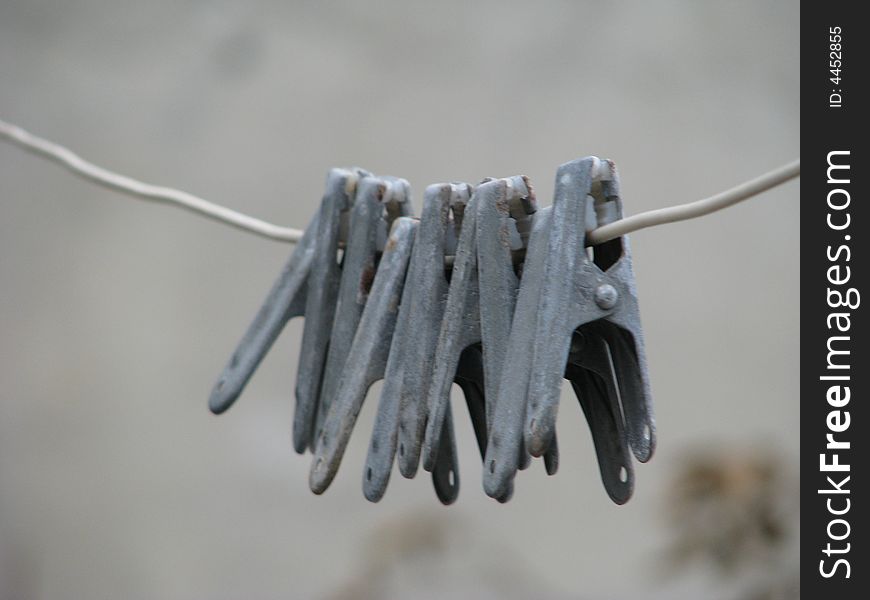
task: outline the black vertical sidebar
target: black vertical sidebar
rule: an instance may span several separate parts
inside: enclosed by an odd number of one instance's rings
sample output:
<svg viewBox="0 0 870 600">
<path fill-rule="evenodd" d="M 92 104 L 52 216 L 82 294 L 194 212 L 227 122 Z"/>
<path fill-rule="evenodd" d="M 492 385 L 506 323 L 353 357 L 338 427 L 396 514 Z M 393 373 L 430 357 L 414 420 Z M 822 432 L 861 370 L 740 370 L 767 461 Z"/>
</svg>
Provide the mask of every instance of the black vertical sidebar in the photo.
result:
<svg viewBox="0 0 870 600">
<path fill-rule="evenodd" d="M 867 552 L 870 536 L 866 530 L 870 476 L 866 467 L 870 433 L 867 408 L 870 371 L 866 302 L 870 304 L 870 292 L 865 285 L 869 264 L 866 250 L 870 229 L 867 190 L 866 112 L 869 108 L 863 79 L 870 68 L 866 58 L 870 24 L 859 16 L 860 2 L 803 2 L 801 6 L 801 284 L 801 585 L 804 598 L 838 599 L 868 598 L 870 567 Z"/>
</svg>

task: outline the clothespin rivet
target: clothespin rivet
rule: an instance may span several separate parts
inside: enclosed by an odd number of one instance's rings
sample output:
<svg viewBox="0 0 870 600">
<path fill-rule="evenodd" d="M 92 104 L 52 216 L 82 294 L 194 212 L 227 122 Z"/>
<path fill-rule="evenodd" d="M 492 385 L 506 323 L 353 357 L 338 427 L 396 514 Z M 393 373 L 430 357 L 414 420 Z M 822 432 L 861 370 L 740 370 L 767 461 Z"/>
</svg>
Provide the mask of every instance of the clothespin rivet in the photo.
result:
<svg viewBox="0 0 870 600">
<path fill-rule="evenodd" d="M 596 288 L 594 298 L 597 305 L 604 310 L 610 310 L 615 306 L 618 300 L 618 293 L 612 285 L 608 284 L 602 284 Z"/>
</svg>

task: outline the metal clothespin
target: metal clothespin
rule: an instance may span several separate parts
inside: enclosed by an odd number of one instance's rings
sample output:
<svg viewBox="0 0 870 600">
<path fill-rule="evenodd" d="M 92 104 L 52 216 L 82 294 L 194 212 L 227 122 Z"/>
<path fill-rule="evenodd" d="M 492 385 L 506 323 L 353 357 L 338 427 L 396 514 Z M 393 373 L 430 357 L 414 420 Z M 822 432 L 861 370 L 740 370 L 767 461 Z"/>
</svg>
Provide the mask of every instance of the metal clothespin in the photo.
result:
<svg viewBox="0 0 870 600">
<path fill-rule="evenodd" d="M 379 265 L 338 385 L 337 392 L 326 413 L 319 434 L 315 440 L 313 461 L 309 477 L 310 488 L 316 493 L 323 493 L 332 481 L 337 471 L 367 391 L 371 384 L 384 377 L 397 320 L 410 257 L 418 221 L 408 217 L 399 217 L 394 222 Z"/>
<path fill-rule="evenodd" d="M 514 316 L 521 279 L 520 275 L 525 273 L 525 257 L 531 234 L 537 220 L 545 218 L 551 207 L 538 210 L 532 189 L 526 177 L 514 177 L 505 180 L 504 198 L 497 196 L 495 202 L 481 202 L 478 206 L 477 233 L 477 254 L 480 290 L 481 334 L 489 384 L 488 423 L 495 419 L 495 405 L 503 369 L 511 367 L 505 363 L 506 350 Z M 543 454 L 546 472 L 553 476 L 558 470 L 558 446 L 554 435 L 552 442 Z M 517 463 L 519 470 L 528 467 L 530 455 L 521 447 Z"/>
<path fill-rule="evenodd" d="M 348 205 L 355 192 L 357 181 L 369 173 L 360 169 L 331 169 L 327 178 L 327 187 L 322 203 L 290 257 L 215 385 L 209 399 L 209 407 L 216 415 L 226 411 L 235 401 L 286 324 L 291 318 L 305 314 L 310 289 L 318 286 L 310 281 L 312 265 L 320 247 L 318 236 L 322 222 L 331 230 L 340 220 L 341 210 Z M 336 263 L 334 251 L 331 262 Z"/>
<path fill-rule="evenodd" d="M 498 389 L 498 378 L 504 364 L 504 350 L 509 333 L 519 281 L 516 271 L 521 262 L 536 206 L 532 189 L 525 178 L 517 176 L 508 179 L 488 180 L 478 187 L 467 209 L 455 257 L 445 311 L 434 356 L 433 376 L 426 396 L 428 419 L 423 450 L 423 466 L 428 470 L 434 468 L 441 441 L 437 433 L 449 408 L 449 388 L 455 372 L 461 369 L 462 361 L 471 351 L 482 352 L 487 403 L 477 410 L 469 403 L 469 408 L 482 456 L 485 452 L 489 429 L 494 413 L 492 398 Z M 554 472 L 557 464 L 554 445 L 545 462 L 550 473 Z M 526 467 L 528 454 L 517 452 L 517 466 Z M 507 490 L 498 499 L 503 502 L 510 498 L 511 491 Z"/>
<path fill-rule="evenodd" d="M 443 184 L 430 186 L 426 189 L 419 231 L 412 257 L 409 278 L 411 294 L 412 342 L 408 343 L 403 359 L 399 414 L 398 447 L 398 465 L 403 477 L 410 478 L 416 475 L 427 414 L 425 396 L 432 374 L 432 362 L 444 313 L 444 307 L 449 286 L 445 269 L 445 256 L 455 250 L 447 247 L 448 236 L 455 240 L 455 225 L 461 227 L 461 222 L 450 218 L 453 206 L 458 206 L 463 214 L 471 194 L 471 186 L 464 184 L 455 185 Z"/>
<path fill-rule="evenodd" d="M 424 414 L 418 405 L 431 376 L 431 361 L 442 317 L 444 297 L 446 293 L 445 256 L 453 253 L 464 210 L 471 193 L 471 187 L 465 183 L 431 185 L 425 190 L 421 217 L 413 248 L 393 343 L 387 363 L 386 373 L 364 472 L 363 487 L 365 496 L 372 501 L 378 501 L 385 491 L 398 447 L 400 471 L 407 477 L 412 477 L 416 470 L 408 471 L 404 459 L 411 446 L 418 446 L 416 418 Z M 456 461 L 452 417 L 448 417 L 438 433 L 446 445 L 433 470 L 433 483 L 440 500 L 446 504 L 454 502 L 459 490 L 459 476 Z M 468 396 L 482 396 L 482 373 L 467 369 L 461 385 Z"/>
<path fill-rule="evenodd" d="M 410 204 L 410 186 L 405 179 L 372 176 L 363 178 L 359 181 L 345 236 L 346 241 L 341 264 L 340 282 L 320 392 L 316 425 L 319 429 L 331 402 L 336 393 L 341 374 L 343 370 L 376 273 L 392 222 L 400 216 L 410 216 L 412 212 Z"/>
<path fill-rule="evenodd" d="M 507 349 L 506 363 L 513 367 L 503 369 L 484 470 L 484 487 L 488 495 L 498 498 L 510 485 L 516 472 L 514 457 L 524 443 L 535 457 L 547 451 L 555 436 L 555 422 L 562 377 L 571 378 L 591 425 L 605 485 L 615 502 L 624 502 L 631 493 L 632 471 L 625 447 L 625 439 L 639 461 L 648 461 L 654 448 L 655 434 L 644 349 L 629 248 L 626 238 L 619 238 L 593 248 L 591 259 L 585 252 L 585 228 L 622 218 L 616 171 L 612 163 L 592 157 L 564 164 L 558 169 L 553 209 L 534 227 Z M 624 436 L 618 424 L 624 419 Z"/>
<path fill-rule="evenodd" d="M 330 175 L 327 182 L 327 190 L 322 202 L 321 215 L 318 224 L 305 308 L 305 319 L 298 366 L 296 389 L 296 405 L 293 424 L 293 442 L 296 452 L 303 453 L 313 445 L 322 381 L 336 308 L 341 278 L 341 267 L 339 261 L 342 222 L 352 207 L 358 181 Z"/>
<path fill-rule="evenodd" d="M 294 424 L 294 446 L 299 453 L 311 447 L 315 454 L 310 475 L 310 489 L 321 494 L 334 478 L 368 388 L 376 379 L 385 379 L 363 477 L 364 496 L 377 502 L 385 491 L 396 454 L 403 476 L 414 477 L 421 457 L 442 503 L 451 504 L 459 493 L 459 475 L 449 393 L 452 382 L 463 390 L 484 464 L 484 491 L 503 503 L 512 496 L 515 472 L 528 466 L 531 456 L 541 456 L 550 475 L 558 468 L 555 420 L 562 377 L 569 379 L 589 423 L 605 488 L 614 502 L 623 503 L 631 496 L 634 478 L 631 455 L 646 462 L 654 449 L 655 433 L 630 254 L 624 237 L 585 249 L 585 232 L 623 217 L 615 166 L 593 157 L 565 164 L 558 171 L 554 206 L 536 211 L 533 190 L 524 177 L 484 181 L 472 194 L 468 184 L 440 184 L 427 188 L 421 221 L 411 218 L 407 181 L 376 177 L 362 170 L 331 170 L 321 206 L 214 388 L 208 405 L 217 414 L 231 406 L 290 317 L 305 314 Z"/>
</svg>

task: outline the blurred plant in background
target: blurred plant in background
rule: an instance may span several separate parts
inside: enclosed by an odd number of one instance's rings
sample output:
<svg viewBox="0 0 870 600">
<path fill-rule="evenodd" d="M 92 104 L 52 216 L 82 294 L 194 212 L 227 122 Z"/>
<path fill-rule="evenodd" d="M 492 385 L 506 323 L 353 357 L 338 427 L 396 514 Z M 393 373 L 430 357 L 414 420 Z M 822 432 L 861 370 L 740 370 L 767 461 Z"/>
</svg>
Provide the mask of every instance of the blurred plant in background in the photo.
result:
<svg viewBox="0 0 870 600">
<path fill-rule="evenodd" d="M 764 449 L 723 447 L 713 450 L 706 445 L 687 452 L 683 464 L 678 466 L 667 496 L 667 521 L 671 537 L 665 570 L 672 573 L 704 563 L 726 580 L 743 582 L 737 593 L 740 600 L 773 600 L 799 598 L 799 577 L 796 558 L 790 554 L 799 535 L 799 506 L 797 500 L 797 484 L 788 465 L 777 455 Z"/>
</svg>

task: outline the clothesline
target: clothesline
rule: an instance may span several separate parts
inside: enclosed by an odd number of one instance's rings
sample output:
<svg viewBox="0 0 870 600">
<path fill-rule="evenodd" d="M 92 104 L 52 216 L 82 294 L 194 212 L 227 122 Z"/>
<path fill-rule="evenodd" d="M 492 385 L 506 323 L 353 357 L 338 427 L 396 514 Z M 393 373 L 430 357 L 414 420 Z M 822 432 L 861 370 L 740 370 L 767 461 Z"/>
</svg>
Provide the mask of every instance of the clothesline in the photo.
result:
<svg viewBox="0 0 870 600">
<path fill-rule="evenodd" d="M 305 232 L 300 229 L 273 224 L 206 200 L 181 190 L 145 183 L 98 166 L 84 159 L 66 147 L 34 135 L 15 125 L 0 120 L 0 138 L 30 152 L 59 164 L 78 176 L 108 188 L 139 198 L 174 205 L 234 227 L 277 241 L 297 243 Z M 598 244 L 638 230 L 668 223 L 697 218 L 723 209 L 750 198 L 799 176 L 801 160 L 797 159 L 734 187 L 709 197 L 692 202 L 640 213 L 601 227 L 588 234 L 587 241 L 592 244 Z"/>
</svg>

